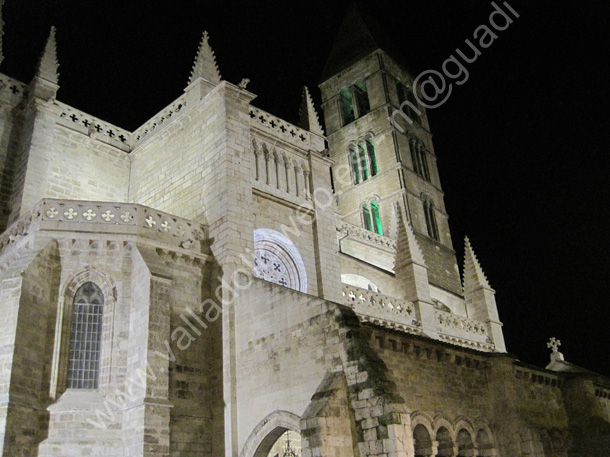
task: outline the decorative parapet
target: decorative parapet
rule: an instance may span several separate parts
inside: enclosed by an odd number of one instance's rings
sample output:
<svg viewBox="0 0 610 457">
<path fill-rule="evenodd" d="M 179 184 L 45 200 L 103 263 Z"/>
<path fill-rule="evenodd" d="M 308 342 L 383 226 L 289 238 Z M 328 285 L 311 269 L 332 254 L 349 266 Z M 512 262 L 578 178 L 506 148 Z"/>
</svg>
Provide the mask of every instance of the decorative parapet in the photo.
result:
<svg viewBox="0 0 610 457">
<path fill-rule="evenodd" d="M 317 136 L 306 130 L 300 128 L 262 110 L 251 106 L 249 111 L 250 121 L 250 126 L 300 148 L 306 150 L 323 151 L 325 146 L 323 137 Z"/>
<path fill-rule="evenodd" d="M 453 314 L 442 311 L 436 311 L 436 320 L 440 328 L 451 331 L 456 330 L 460 332 L 470 333 L 475 335 L 488 336 L 487 328 L 484 323 Z"/>
<path fill-rule="evenodd" d="M 397 245 L 396 241 L 390 238 L 353 225 L 345 222 L 340 221 L 337 227 L 337 232 L 341 238 L 348 237 L 375 247 L 395 253 Z"/>
<path fill-rule="evenodd" d="M 132 134 L 128 131 L 83 112 L 75 109 L 63 103 L 56 101 L 57 106 L 62 110 L 59 116 L 58 124 L 68 127 L 90 136 L 95 137 L 119 148 L 127 151 L 130 149 L 132 141 Z"/>
<path fill-rule="evenodd" d="M 421 323 L 415 318 L 414 307 L 413 303 L 368 290 L 346 284 L 342 284 L 342 289 L 343 303 L 353 308 L 362 322 L 371 322 L 382 326 L 417 334 L 421 334 Z"/>
<path fill-rule="evenodd" d="M 30 227 L 36 224 L 41 228 L 48 230 L 82 231 L 108 233 L 121 232 L 150 233 L 168 240 L 175 240 L 175 244 L 185 249 L 192 249 L 200 245 L 201 241 L 207 238 L 205 226 L 179 217 L 138 204 L 106 202 L 95 202 L 75 200 L 43 199 L 28 213 L 9 227 L 0 237 L 0 253 L 7 246 L 13 243 L 29 233 Z"/>
<path fill-rule="evenodd" d="M 515 365 L 514 368 L 514 374 L 515 378 L 521 380 L 537 384 L 552 386 L 556 386 L 561 387 L 563 383 L 562 379 L 559 376 L 545 372 L 540 371 L 526 367 Z"/>
<path fill-rule="evenodd" d="M 436 310 L 435 313 L 435 318 L 439 331 L 440 338 L 445 341 L 458 345 L 485 351 L 493 351 L 495 347 L 488 332 L 487 326 L 485 323 L 443 311 Z"/>
<path fill-rule="evenodd" d="M 162 127 L 167 124 L 180 113 L 184 112 L 187 103 L 186 100 L 186 94 L 184 94 L 178 98 L 135 131 L 133 133 L 133 142 L 132 146 L 135 146 L 152 136 L 157 131 L 161 130 Z"/>
<path fill-rule="evenodd" d="M 0 74 L 0 95 L 2 99 L 7 100 L 11 103 L 17 103 L 23 99 L 27 95 L 28 87 L 27 85 L 11 78 L 3 74 Z"/>
</svg>

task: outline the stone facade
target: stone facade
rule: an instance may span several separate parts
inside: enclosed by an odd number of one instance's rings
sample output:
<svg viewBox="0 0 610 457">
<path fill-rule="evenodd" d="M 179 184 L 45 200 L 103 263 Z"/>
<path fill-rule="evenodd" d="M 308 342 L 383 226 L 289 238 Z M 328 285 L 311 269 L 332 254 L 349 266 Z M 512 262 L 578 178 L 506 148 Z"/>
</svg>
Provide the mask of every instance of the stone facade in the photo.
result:
<svg viewBox="0 0 610 457">
<path fill-rule="evenodd" d="M 461 281 L 425 110 L 412 123 L 404 122 L 412 77 L 384 42 L 377 39 L 354 8 L 344 20 L 352 34 L 340 34 L 321 83 L 326 137 L 308 90 L 304 89 L 299 127 L 252 106 L 255 95 L 222 79 L 207 34 L 203 36 L 189 83 L 181 96 L 133 133 L 59 102 L 55 31 L 51 33 L 30 85 L 0 74 L 0 304 L 3 317 L 0 338 L 0 454 L 6 456 L 199 456 L 266 457 L 281 450 L 286 432 L 294 433 L 298 456 L 375 457 L 456 456 L 555 457 L 600 455 L 610 447 L 610 380 L 563 361 L 557 354 L 547 369 L 524 365 L 506 351 L 494 293 L 468 240 Z M 84 286 L 99 290 L 97 301 L 76 301 Z M 92 383 L 86 389 L 73 382 L 86 373 Z M 402 113 L 400 130 L 391 122 L 397 109 Z"/>
</svg>

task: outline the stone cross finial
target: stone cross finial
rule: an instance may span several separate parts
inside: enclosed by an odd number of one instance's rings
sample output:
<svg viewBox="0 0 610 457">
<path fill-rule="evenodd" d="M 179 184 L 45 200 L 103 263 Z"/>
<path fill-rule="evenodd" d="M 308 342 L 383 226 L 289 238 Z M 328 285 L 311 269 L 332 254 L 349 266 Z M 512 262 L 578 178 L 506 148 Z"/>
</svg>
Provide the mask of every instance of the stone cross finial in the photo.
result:
<svg viewBox="0 0 610 457">
<path fill-rule="evenodd" d="M 558 348 L 561 344 L 560 340 L 559 340 L 554 337 L 552 337 L 547 344 L 547 347 L 552 349 L 553 354 L 554 353 L 558 353 Z"/>
<path fill-rule="evenodd" d="M 558 348 L 561 344 L 560 340 L 554 337 L 552 337 L 547 344 L 548 348 L 552 349 L 552 353 L 550 354 L 551 362 L 560 361 L 560 362 L 564 361 L 564 357 L 562 353 L 558 351 Z"/>
</svg>

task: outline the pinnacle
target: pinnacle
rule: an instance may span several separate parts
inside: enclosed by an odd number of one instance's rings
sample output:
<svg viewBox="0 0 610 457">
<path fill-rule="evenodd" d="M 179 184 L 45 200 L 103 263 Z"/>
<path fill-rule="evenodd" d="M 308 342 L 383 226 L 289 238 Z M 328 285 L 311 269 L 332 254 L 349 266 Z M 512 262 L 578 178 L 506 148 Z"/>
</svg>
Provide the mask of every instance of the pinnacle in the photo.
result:
<svg viewBox="0 0 610 457">
<path fill-rule="evenodd" d="M 414 263 L 424 267 L 426 267 L 425 259 L 416 238 L 412 227 L 409 221 L 404 222 L 400 206 L 397 202 L 394 207 L 394 211 L 396 219 L 397 245 L 395 263 L 395 272 L 398 267 L 411 263 Z"/>
<path fill-rule="evenodd" d="M 299 123 L 301 127 L 315 134 L 323 136 L 324 132 L 319 120 L 319 118 L 310 94 L 308 88 L 304 86 L 301 106 L 299 112 L 300 121 Z"/>
<path fill-rule="evenodd" d="M 463 273 L 464 277 L 463 281 L 464 293 L 469 292 L 482 287 L 491 288 L 473 249 L 467 236 L 465 238 L 464 269 Z"/>
<path fill-rule="evenodd" d="M 205 31 L 201 40 L 189 80 L 189 84 L 193 83 L 198 78 L 202 78 L 214 84 L 220 83 L 221 77 L 216 61 L 214 52 L 209 44 L 209 37 L 207 31 Z"/>
<path fill-rule="evenodd" d="M 50 30 L 50 34 L 44 49 L 43 53 L 40 58 L 36 72 L 35 79 L 42 79 L 54 84 L 58 84 L 58 69 L 59 65 L 57 59 L 56 29 L 53 25 Z"/>
</svg>

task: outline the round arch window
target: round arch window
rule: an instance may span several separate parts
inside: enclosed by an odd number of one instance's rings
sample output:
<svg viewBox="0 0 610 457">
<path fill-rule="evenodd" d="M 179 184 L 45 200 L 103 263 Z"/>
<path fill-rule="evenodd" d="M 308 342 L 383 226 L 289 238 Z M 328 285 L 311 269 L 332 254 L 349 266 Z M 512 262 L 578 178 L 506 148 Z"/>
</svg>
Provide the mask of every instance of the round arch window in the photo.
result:
<svg viewBox="0 0 610 457">
<path fill-rule="evenodd" d="M 302 292 L 307 292 L 307 277 L 303 261 L 298 250 L 289 238 L 278 232 L 268 229 L 263 229 L 254 230 L 254 244 L 255 252 L 254 273 L 255 277 L 263 279 L 270 282 Z"/>
</svg>

